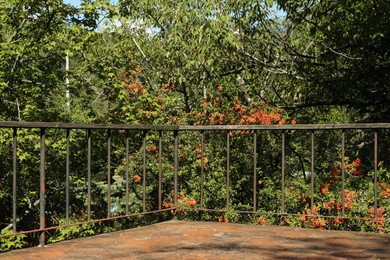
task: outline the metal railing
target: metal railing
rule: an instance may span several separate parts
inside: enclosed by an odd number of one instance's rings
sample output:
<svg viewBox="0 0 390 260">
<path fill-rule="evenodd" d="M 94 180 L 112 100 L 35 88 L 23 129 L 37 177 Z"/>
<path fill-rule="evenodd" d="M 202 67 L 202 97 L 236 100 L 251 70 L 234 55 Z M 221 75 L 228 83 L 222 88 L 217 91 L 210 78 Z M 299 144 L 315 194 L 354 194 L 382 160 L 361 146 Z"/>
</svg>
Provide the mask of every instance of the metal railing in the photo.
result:
<svg viewBox="0 0 390 260">
<path fill-rule="evenodd" d="M 372 149 L 374 156 L 373 167 L 374 175 L 373 179 L 374 195 L 374 218 L 378 216 L 378 131 L 385 129 L 390 129 L 390 124 L 385 123 L 375 124 L 338 124 L 316 125 L 233 125 L 195 126 L 164 126 L 130 125 L 84 124 L 36 122 L 0 122 L 0 129 L 13 129 L 12 167 L 13 179 L 12 210 L 13 214 L 12 219 L 13 233 L 0 236 L 3 237 L 29 233 L 40 233 L 40 245 L 45 245 L 45 231 L 72 226 L 148 214 L 165 212 L 177 209 L 178 205 L 178 186 L 180 181 L 178 177 L 179 165 L 179 133 L 190 131 L 200 132 L 200 147 L 200 202 L 197 210 L 202 211 L 225 212 L 233 212 L 249 214 L 254 214 L 300 215 L 296 213 L 287 213 L 285 203 L 285 184 L 286 172 L 285 166 L 286 132 L 291 131 L 310 131 L 310 194 L 310 215 L 313 216 L 314 194 L 315 140 L 316 131 L 335 130 L 341 130 L 341 181 L 342 185 L 341 200 L 342 205 L 341 216 L 322 216 L 326 217 L 345 217 L 345 130 L 369 130 L 374 132 Z M 27 128 L 40 129 L 40 181 L 39 210 L 40 222 L 39 229 L 23 231 L 17 231 L 17 187 L 22 184 L 17 184 L 18 166 L 17 150 L 18 146 L 18 130 Z M 51 226 L 46 226 L 46 143 L 46 129 L 62 129 L 66 131 L 65 182 L 66 189 L 65 204 L 65 225 Z M 258 190 L 257 170 L 258 158 L 258 133 L 262 131 L 275 131 L 280 133 L 281 165 L 281 185 L 280 212 L 259 212 L 257 208 Z M 230 145 L 230 131 L 250 131 L 253 141 L 253 203 L 252 210 L 239 210 L 231 209 L 230 192 Z M 204 135 L 206 131 L 221 132 L 226 132 L 226 205 L 225 209 L 208 208 L 204 207 L 205 158 L 204 149 L 205 139 Z M 87 182 L 88 186 L 87 193 L 87 220 L 82 222 L 74 223 L 69 222 L 70 157 L 70 132 L 78 129 L 83 129 L 87 131 Z M 107 214 L 105 218 L 91 219 L 91 157 L 92 133 L 96 130 L 107 131 Z M 117 216 L 111 216 L 111 192 L 110 188 L 112 175 L 111 160 L 111 131 L 123 131 L 125 140 L 126 189 L 126 206 L 124 214 Z M 133 213 L 129 211 L 129 131 L 143 132 L 143 140 L 142 144 L 143 150 L 142 170 L 143 174 L 142 183 L 143 190 L 142 199 L 142 212 Z M 146 136 L 148 131 L 158 131 L 158 199 L 158 207 L 154 209 L 146 209 L 146 177 L 147 173 L 146 164 Z M 173 138 L 173 159 L 174 171 L 173 189 L 174 207 L 162 208 L 162 144 L 163 132 L 171 133 Z"/>
</svg>

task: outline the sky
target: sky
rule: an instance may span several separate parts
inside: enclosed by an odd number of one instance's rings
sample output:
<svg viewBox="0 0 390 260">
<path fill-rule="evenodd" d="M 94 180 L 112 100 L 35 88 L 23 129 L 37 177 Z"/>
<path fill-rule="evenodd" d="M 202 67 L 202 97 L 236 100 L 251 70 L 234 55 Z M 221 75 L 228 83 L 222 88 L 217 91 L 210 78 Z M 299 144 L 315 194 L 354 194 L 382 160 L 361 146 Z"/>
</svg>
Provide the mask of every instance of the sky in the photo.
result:
<svg viewBox="0 0 390 260">
<path fill-rule="evenodd" d="M 80 4 L 81 0 L 63 0 L 63 2 L 67 4 L 71 4 L 75 6 L 80 6 Z"/>
<path fill-rule="evenodd" d="M 80 6 L 81 0 L 63 0 L 63 2 L 67 4 L 71 4 L 78 7 Z M 278 11 L 277 14 L 277 16 L 285 16 L 285 13 L 282 11 Z M 116 0 L 113 1 L 114 3 L 118 1 Z"/>
<path fill-rule="evenodd" d="M 66 4 L 71 4 L 75 6 L 80 6 L 81 0 L 64 0 L 62 1 Z M 114 1 L 110 1 L 116 3 L 117 1 L 115 0 Z"/>
</svg>

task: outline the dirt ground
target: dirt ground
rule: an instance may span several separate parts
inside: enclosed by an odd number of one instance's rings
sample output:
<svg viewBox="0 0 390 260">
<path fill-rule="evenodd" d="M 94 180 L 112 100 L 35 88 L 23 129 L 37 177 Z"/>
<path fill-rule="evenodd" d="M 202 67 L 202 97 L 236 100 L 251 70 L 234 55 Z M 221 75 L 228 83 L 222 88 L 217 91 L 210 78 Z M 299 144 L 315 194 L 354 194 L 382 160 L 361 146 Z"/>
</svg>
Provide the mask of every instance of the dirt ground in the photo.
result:
<svg viewBox="0 0 390 260">
<path fill-rule="evenodd" d="M 169 221 L 148 226 L 84 238 L 76 239 L 47 245 L 47 247 L 41 248 L 36 247 L 8 252 L 0 254 L 0 259 L 115 259 L 246 259 L 354 259 L 358 258 L 369 259 L 390 259 L 390 235 L 337 231 L 326 231 L 275 226 L 264 226 L 226 223 L 204 222 Z"/>
</svg>

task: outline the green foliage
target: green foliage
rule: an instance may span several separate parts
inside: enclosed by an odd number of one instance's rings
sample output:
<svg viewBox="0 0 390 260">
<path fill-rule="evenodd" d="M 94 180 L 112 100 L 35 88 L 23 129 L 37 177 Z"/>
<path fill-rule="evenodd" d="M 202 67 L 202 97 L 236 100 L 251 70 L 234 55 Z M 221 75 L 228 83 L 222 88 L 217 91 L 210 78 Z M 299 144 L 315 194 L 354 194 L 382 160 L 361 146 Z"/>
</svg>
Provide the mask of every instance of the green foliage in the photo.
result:
<svg viewBox="0 0 390 260">
<path fill-rule="evenodd" d="M 342 4 L 330 1 L 298 1 L 282 0 L 278 2 L 287 13 L 287 31 L 292 40 L 288 47 L 287 52 L 296 58 L 295 71 L 309 83 L 303 88 L 305 104 L 300 107 L 316 107 L 324 105 L 346 107 L 354 112 L 359 111 L 360 117 L 357 121 L 387 121 L 388 101 L 388 72 L 389 58 L 384 50 L 388 49 L 390 33 L 385 21 L 389 17 L 390 5 L 388 1 L 343 1 Z"/>
<path fill-rule="evenodd" d="M 28 243 L 29 242 L 25 241 L 26 235 L 24 234 L 20 234 L 22 235 L 18 235 L 5 237 L 0 238 L 0 252 L 4 252 L 9 250 L 21 248 L 27 245 Z M 12 233 L 14 232 L 11 230 L 2 230 L 1 235 L 13 234 Z"/>
<path fill-rule="evenodd" d="M 292 0 L 266 1 L 223 1 L 121 0 L 114 4 L 107 0 L 84 0 L 78 9 L 59 0 L 35 1 L 10 1 L 0 2 L 0 120 L 167 125 L 262 124 L 315 123 L 387 122 L 389 114 L 389 25 L 390 5 L 388 1 L 296 1 Z M 167 212 L 157 219 L 181 218 L 283 225 L 382 232 L 389 232 L 388 222 L 380 222 L 388 217 L 389 157 L 387 131 L 380 132 L 380 159 L 377 212 L 382 214 L 380 221 L 372 221 L 373 207 L 372 132 L 346 131 L 346 168 L 347 216 L 362 218 L 356 221 L 310 216 L 310 181 L 314 176 L 314 210 L 320 215 L 340 215 L 341 185 L 331 174 L 341 170 L 340 132 L 315 131 L 315 173 L 310 173 L 310 133 L 299 131 L 286 131 L 285 190 L 285 210 L 302 216 L 277 215 L 281 210 L 281 132 L 258 132 L 257 151 L 258 165 L 253 165 L 253 140 L 249 131 L 206 132 L 205 137 L 203 173 L 205 182 L 201 185 L 201 144 L 199 132 L 179 132 L 179 203 L 175 212 Z M 102 218 L 124 214 L 142 212 L 144 199 L 146 209 L 173 208 L 173 135 L 164 132 L 162 136 L 162 205 L 158 205 L 159 149 L 159 132 L 135 132 L 112 131 L 111 156 L 111 171 L 107 174 L 107 132 L 92 130 L 91 218 Z M 38 228 L 39 208 L 39 129 L 17 129 L 17 214 L 21 230 Z M 47 226 L 63 225 L 65 220 L 65 130 L 46 129 L 47 205 Z M 70 130 L 70 223 L 74 224 L 88 219 L 87 134 L 84 130 Z M 0 228 L 9 224 L 12 214 L 12 156 L 13 134 L 11 129 L 0 129 L 0 199 Z M 102 224 L 76 225 L 54 231 L 48 239 L 52 242 L 115 230 L 145 223 L 147 217 L 134 217 Z M 253 167 L 257 174 L 257 213 L 252 218 L 246 214 L 197 212 L 200 207 L 224 210 L 227 206 L 226 196 L 229 191 L 229 209 L 234 210 L 253 211 Z M 1 239 L 3 251 L 33 243 L 35 238 L 20 235 Z M 226 144 L 228 134 L 230 143 L 229 190 L 227 188 L 227 153 Z M 128 158 L 124 155 L 126 135 L 130 141 Z M 285 12 L 286 18 L 277 18 L 277 7 Z M 65 55 L 70 57 L 70 70 L 65 70 Z M 203 205 L 199 205 L 202 185 L 204 189 Z M 353 166 L 358 157 L 361 162 L 360 170 Z M 126 198 L 126 182 L 128 178 L 129 194 Z"/>
<path fill-rule="evenodd" d="M 50 236 L 48 240 L 48 243 L 53 243 L 69 239 L 82 237 L 94 235 L 95 233 L 95 226 L 92 222 L 91 224 L 87 224 L 71 226 L 65 227 L 66 228 L 57 229 L 55 233 Z M 65 220 L 61 220 L 59 224 L 64 225 L 65 224 Z"/>
</svg>

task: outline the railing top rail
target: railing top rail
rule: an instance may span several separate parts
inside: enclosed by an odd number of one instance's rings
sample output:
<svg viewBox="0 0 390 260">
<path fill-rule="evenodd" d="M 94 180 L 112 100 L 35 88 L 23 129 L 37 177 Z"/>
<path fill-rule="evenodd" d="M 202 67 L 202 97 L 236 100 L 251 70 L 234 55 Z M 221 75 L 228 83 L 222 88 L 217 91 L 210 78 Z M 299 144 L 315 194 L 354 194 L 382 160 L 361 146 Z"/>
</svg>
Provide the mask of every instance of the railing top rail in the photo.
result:
<svg viewBox="0 0 390 260">
<path fill-rule="evenodd" d="M 306 124 L 284 125 L 211 125 L 183 126 L 179 126 L 179 130 L 320 130 L 343 129 L 390 129 L 390 123 L 357 123 L 355 124 Z"/>
<path fill-rule="evenodd" d="M 0 121 L 0 128 L 46 128 L 69 129 L 101 129 L 124 130 L 179 130 L 179 126 L 167 125 L 159 125 L 161 126 L 153 125 L 136 125 L 114 124 L 94 124 L 72 123 L 48 122 L 28 122 L 6 121 Z"/>
<path fill-rule="evenodd" d="M 124 130 L 155 130 L 178 131 L 197 131 L 208 130 L 212 131 L 223 130 L 279 130 L 334 130 L 338 129 L 342 130 L 353 129 L 390 129 L 390 123 L 364 123 L 342 124 L 307 124 L 285 125 L 189 125 L 185 126 L 181 125 L 137 125 L 115 124 L 93 124 L 71 123 L 49 122 L 29 122 L 7 121 L 0 121 L 0 128 L 46 128 L 69 129 L 101 129 Z"/>
</svg>

